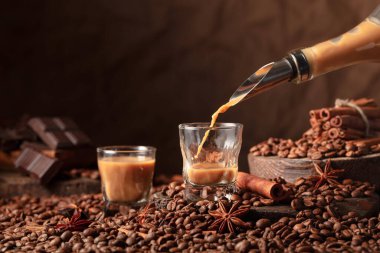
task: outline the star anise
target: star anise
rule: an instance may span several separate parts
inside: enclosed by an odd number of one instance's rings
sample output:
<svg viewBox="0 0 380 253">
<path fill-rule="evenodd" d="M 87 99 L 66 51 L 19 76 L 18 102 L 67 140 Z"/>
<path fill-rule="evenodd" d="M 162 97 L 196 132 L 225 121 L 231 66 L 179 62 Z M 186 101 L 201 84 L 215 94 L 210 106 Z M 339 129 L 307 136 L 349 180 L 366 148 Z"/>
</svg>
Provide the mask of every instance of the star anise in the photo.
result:
<svg viewBox="0 0 380 253">
<path fill-rule="evenodd" d="M 332 185 L 337 185 L 340 183 L 339 182 L 335 180 L 339 177 L 336 175 L 344 171 L 343 169 L 334 169 L 331 167 L 331 163 L 330 159 L 328 159 L 323 170 L 318 164 L 314 163 L 313 164 L 318 175 L 314 175 L 309 177 L 309 179 L 316 180 L 318 181 L 315 185 L 314 189 L 318 189 L 321 185 L 327 182 L 328 183 Z"/>
<path fill-rule="evenodd" d="M 88 227 L 92 222 L 93 221 L 88 220 L 84 214 L 79 210 L 75 210 L 75 211 L 71 218 L 70 219 L 66 218 L 66 223 L 57 224 L 55 227 L 57 229 L 64 231 L 68 230 L 73 231 L 82 231 Z"/>
<path fill-rule="evenodd" d="M 146 218 L 148 214 L 152 213 L 155 209 L 155 207 L 154 203 L 149 203 L 141 210 L 140 211 L 138 215 L 137 214 L 137 219 L 139 224 L 143 224 L 144 223 Z"/>
<path fill-rule="evenodd" d="M 219 225 L 219 232 L 223 232 L 227 229 L 228 229 L 230 233 L 234 233 L 235 229 L 234 226 L 239 227 L 247 227 L 250 225 L 239 218 L 238 217 L 242 216 L 248 212 L 250 208 L 244 207 L 239 206 L 240 202 L 234 202 L 232 206 L 228 212 L 226 208 L 222 201 L 218 202 L 219 207 L 218 209 L 213 211 L 209 211 L 209 214 L 215 218 L 216 220 L 211 224 L 211 228 L 215 228 Z"/>
</svg>

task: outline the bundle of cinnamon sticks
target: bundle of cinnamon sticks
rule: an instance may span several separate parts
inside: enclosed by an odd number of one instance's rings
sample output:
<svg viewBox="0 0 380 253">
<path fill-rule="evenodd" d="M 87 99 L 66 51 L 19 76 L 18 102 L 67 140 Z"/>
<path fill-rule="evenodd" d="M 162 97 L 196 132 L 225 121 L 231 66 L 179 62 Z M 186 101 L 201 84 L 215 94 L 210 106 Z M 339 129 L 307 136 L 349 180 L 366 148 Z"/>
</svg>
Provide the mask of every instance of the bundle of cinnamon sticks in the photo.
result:
<svg viewBox="0 0 380 253">
<path fill-rule="evenodd" d="M 358 109 L 348 106 L 325 108 L 310 111 L 310 123 L 311 127 L 304 135 L 311 138 L 318 139 L 339 139 L 350 140 L 359 139 L 367 137 L 367 128 L 365 120 L 361 117 L 360 110 L 364 113 L 368 120 L 368 126 L 371 134 L 377 134 L 380 130 L 380 109 L 373 99 L 362 98 L 357 100 L 348 101 L 360 108 Z"/>
<path fill-rule="evenodd" d="M 302 136 L 299 140 L 295 141 L 287 139 L 270 138 L 266 141 L 252 147 L 250 151 L 254 156 L 272 156 L 272 155 L 289 158 L 301 158 L 308 157 L 312 159 L 320 159 L 347 156 L 345 157 L 360 156 L 380 152 L 380 108 L 373 99 L 363 98 L 355 100 L 347 101 L 351 106 L 345 104 L 338 107 L 333 107 L 310 110 L 310 127 Z M 365 120 L 360 114 L 364 112 Z"/>
</svg>

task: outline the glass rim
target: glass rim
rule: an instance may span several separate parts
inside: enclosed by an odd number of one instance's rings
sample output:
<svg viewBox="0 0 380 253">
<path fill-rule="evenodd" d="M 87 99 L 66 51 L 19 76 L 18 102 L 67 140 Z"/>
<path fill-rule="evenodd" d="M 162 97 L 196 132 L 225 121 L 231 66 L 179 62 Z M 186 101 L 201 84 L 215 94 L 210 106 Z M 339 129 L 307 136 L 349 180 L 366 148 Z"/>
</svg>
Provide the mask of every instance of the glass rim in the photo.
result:
<svg viewBox="0 0 380 253">
<path fill-rule="evenodd" d="M 156 148 L 152 146 L 132 145 L 116 145 L 114 146 L 109 146 L 97 147 L 97 149 L 96 149 L 98 153 L 102 152 L 108 154 L 120 154 L 124 153 L 126 154 L 141 153 L 156 152 L 157 148 Z"/>
<path fill-rule="evenodd" d="M 230 129 L 243 128 L 243 124 L 239 123 L 231 123 L 221 122 L 217 123 L 212 127 L 208 126 L 210 125 L 210 122 L 194 122 L 192 123 L 183 123 L 178 126 L 180 128 L 178 129 L 197 130 L 201 129 L 204 130 L 211 130 L 226 129 Z"/>
</svg>

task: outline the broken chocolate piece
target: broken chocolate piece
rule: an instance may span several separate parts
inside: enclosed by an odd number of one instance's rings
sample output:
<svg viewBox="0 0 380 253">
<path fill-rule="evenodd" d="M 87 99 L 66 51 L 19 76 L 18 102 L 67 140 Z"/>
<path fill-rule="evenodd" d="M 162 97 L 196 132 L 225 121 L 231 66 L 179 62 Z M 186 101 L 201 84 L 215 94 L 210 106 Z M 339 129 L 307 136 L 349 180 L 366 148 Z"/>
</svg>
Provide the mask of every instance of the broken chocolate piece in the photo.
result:
<svg viewBox="0 0 380 253">
<path fill-rule="evenodd" d="M 46 156 L 30 148 L 25 148 L 22 152 L 18 158 L 15 162 L 15 166 L 20 169 L 24 172 L 26 172 L 37 179 L 38 179 L 41 184 L 47 184 L 55 176 L 62 166 L 62 163 L 55 159 Z"/>
<path fill-rule="evenodd" d="M 80 129 L 78 127 L 73 120 L 70 119 L 65 117 L 64 118 L 60 118 L 57 117 L 53 118 L 54 123 L 62 130 L 76 130 Z"/>
<path fill-rule="evenodd" d="M 91 143 L 90 139 L 83 133 L 71 119 L 65 118 L 41 118 L 37 117 L 29 120 L 28 124 L 46 145 L 53 149 L 70 148 L 85 146 Z"/>
<path fill-rule="evenodd" d="M 0 150 L 6 152 L 10 152 L 19 149 L 19 148 L 21 144 L 24 140 L 28 140 L 33 141 L 37 139 L 37 136 L 29 129 L 25 129 L 19 128 L 21 129 L 14 128 L 16 129 L 0 129 Z"/>
<path fill-rule="evenodd" d="M 77 146 L 81 146 L 87 144 L 91 142 L 87 135 L 86 135 L 81 131 L 76 130 L 72 131 L 66 131 L 65 134 L 71 142 L 72 143 Z"/>
<path fill-rule="evenodd" d="M 46 133 L 40 135 L 41 139 L 50 147 L 54 149 L 71 147 L 74 145 L 73 144 L 69 139 L 64 133 L 65 132 L 57 131 L 52 131 L 48 132 L 44 132 Z"/>
<path fill-rule="evenodd" d="M 38 134 L 38 132 L 47 131 L 53 131 L 60 130 L 60 129 L 52 119 L 48 118 L 32 118 L 28 121 L 28 125 Z"/>
<path fill-rule="evenodd" d="M 91 167 L 96 165 L 96 152 L 95 148 L 88 146 L 80 147 L 73 149 L 51 149 L 46 145 L 41 143 L 31 142 L 24 142 L 21 146 L 22 151 L 27 148 L 32 149 L 49 157 L 57 159 L 63 163 L 63 168 L 84 167 Z"/>
</svg>

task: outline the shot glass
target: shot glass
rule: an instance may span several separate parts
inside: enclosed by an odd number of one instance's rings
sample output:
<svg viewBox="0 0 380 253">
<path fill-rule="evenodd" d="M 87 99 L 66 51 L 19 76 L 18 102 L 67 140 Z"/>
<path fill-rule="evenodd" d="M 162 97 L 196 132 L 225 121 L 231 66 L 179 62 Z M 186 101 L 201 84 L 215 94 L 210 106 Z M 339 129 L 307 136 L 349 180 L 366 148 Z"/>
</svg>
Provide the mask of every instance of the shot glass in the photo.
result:
<svg viewBox="0 0 380 253">
<path fill-rule="evenodd" d="M 185 183 L 185 199 L 192 201 L 197 201 L 201 199 L 216 200 L 222 197 L 230 198 L 231 194 L 236 190 L 235 183 L 238 170 L 238 158 L 242 142 L 242 133 L 243 125 L 238 123 L 217 123 L 214 127 L 210 128 L 208 123 L 186 123 L 179 125 L 180 144 L 183 161 L 183 175 Z M 198 148 L 207 130 L 209 134 L 202 148 L 198 155 Z"/>
<path fill-rule="evenodd" d="M 154 172 L 156 148 L 147 146 L 110 146 L 106 147 L 101 147 L 97 148 L 98 164 L 102 185 L 102 191 L 106 206 L 105 211 L 112 204 L 124 206 L 138 206 L 148 201 L 150 194 Z"/>
</svg>

